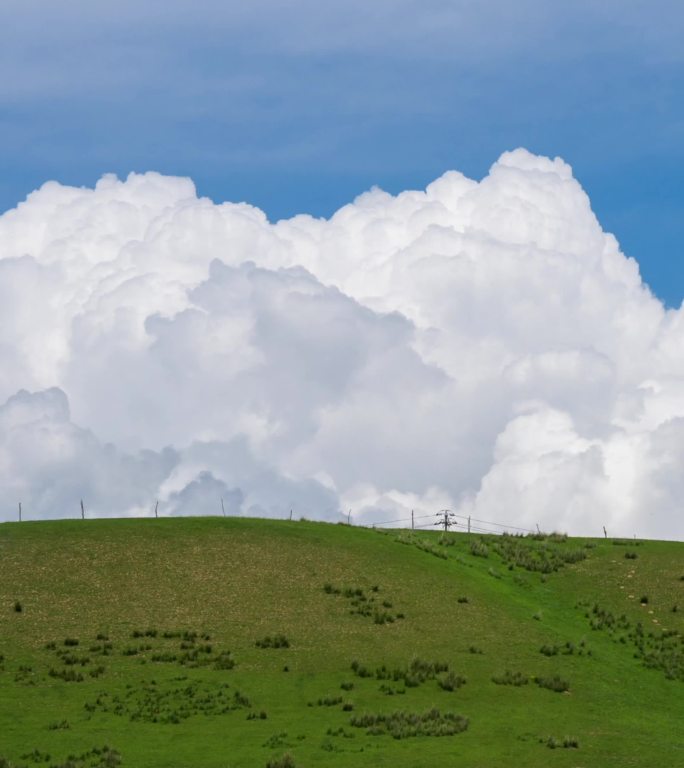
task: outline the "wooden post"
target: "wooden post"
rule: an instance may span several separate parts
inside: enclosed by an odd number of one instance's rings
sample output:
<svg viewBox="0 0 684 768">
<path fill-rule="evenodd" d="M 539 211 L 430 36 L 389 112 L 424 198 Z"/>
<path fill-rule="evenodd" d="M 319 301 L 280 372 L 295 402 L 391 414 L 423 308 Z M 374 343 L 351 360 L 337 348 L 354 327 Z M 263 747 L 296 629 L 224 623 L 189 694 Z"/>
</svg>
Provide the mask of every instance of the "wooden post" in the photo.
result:
<svg viewBox="0 0 684 768">
<path fill-rule="evenodd" d="M 158 499 L 155 504 L 155 511 L 154 509 L 155 518 L 158 518 Z"/>
<path fill-rule="evenodd" d="M 224 517 L 226 516 L 225 511 L 224 500 L 222 496 L 221 498 L 221 503 L 222 513 Z"/>
<path fill-rule="evenodd" d="M 607 538 L 607 532 L 605 526 L 603 526 L 604 538 Z"/>
<path fill-rule="evenodd" d="M 20 501 L 18 505 L 18 510 L 19 522 L 23 521 L 22 520 L 22 504 Z"/>
<path fill-rule="evenodd" d="M 84 521 L 85 517 L 85 512 L 83 500 L 81 499 L 80 503 L 81 511 L 81 517 Z"/>
</svg>

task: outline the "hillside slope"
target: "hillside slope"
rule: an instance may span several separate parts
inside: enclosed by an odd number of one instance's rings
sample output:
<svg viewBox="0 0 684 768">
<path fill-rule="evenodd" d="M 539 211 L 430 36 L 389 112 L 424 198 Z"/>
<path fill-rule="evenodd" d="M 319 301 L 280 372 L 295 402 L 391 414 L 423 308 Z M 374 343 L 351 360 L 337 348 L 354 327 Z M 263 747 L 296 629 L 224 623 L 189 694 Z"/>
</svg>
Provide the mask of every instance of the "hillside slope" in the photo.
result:
<svg viewBox="0 0 684 768">
<path fill-rule="evenodd" d="M 234 519 L 187 518 L 162 520 L 59 521 L 0 525 L 0 766 L 123 766 L 139 768 L 261 768 L 290 754 L 295 766 L 469 766 L 684 766 L 684 545 L 678 543 L 517 538 L 379 531 L 316 523 Z"/>
</svg>

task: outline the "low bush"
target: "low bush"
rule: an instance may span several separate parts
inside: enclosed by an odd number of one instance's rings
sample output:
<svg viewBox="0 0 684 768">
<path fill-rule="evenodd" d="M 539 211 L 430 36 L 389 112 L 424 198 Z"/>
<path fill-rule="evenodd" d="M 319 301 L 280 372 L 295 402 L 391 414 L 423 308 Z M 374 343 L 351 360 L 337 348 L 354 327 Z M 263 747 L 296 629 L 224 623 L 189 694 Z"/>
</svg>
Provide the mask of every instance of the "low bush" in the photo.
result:
<svg viewBox="0 0 684 768">
<path fill-rule="evenodd" d="M 488 558 L 489 554 L 489 550 L 487 546 L 483 540 L 480 539 L 471 541 L 469 549 L 471 554 L 475 556 L 484 558 Z"/>
<path fill-rule="evenodd" d="M 466 717 L 449 712 L 441 713 L 437 708 L 433 708 L 422 714 L 400 711 L 387 714 L 365 714 L 351 718 L 350 723 L 353 727 L 366 729 L 366 733 L 372 736 L 389 735 L 395 739 L 399 739 L 423 736 L 451 736 L 467 730 L 469 722 Z"/>
<path fill-rule="evenodd" d="M 534 680 L 539 687 L 545 688 L 555 692 L 561 693 L 569 690 L 570 686 L 568 682 L 556 675 L 552 677 L 535 677 Z"/>
<path fill-rule="evenodd" d="M 319 698 L 316 702 L 316 706 L 324 706 L 326 707 L 335 706 L 342 703 L 342 696 L 331 696 L 329 695 L 324 697 Z"/>
<path fill-rule="evenodd" d="M 256 646 L 263 649 L 268 648 L 272 648 L 277 649 L 290 647 L 290 643 L 286 636 L 280 634 L 272 636 L 267 636 L 262 639 L 255 642 Z"/>
<path fill-rule="evenodd" d="M 438 677 L 437 681 L 440 688 L 446 691 L 454 691 L 458 689 L 466 683 L 466 678 L 456 674 L 452 671 L 445 673 Z"/>
<path fill-rule="evenodd" d="M 554 656 L 558 654 L 558 646 L 554 645 L 552 646 L 544 644 L 540 649 L 540 653 L 548 657 Z"/>
<path fill-rule="evenodd" d="M 519 672 L 514 673 L 508 670 L 503 675 L 495 676 L 491 678 L 494 683 L 498 685 L 510 685 L 518 687 L 523 685 L 527 685 L 529 681 L 528 677 Z"/>
<path fill-rule="evenodd" d="M 544 742 L 548 748 L 554 749 L 561 748 L 566 748 L 564 749 L 572 748 L 576 749 L 579 748 L 579 743 L 577 739 L 573 737 L 565 737 L 562 739 L 558 739 L 550 735 Z"/>
<path fill-rule="evenodd" d="M 296 764 L 293 758 L 290 753 L 285 753 L 282 757 L 268 761 L 265 768 L 296 768 Z"/>
<path fill-rule="evenodd" d="M 52 722 L 48 726 L 48 730 L 70 730 L 70 725 L 67 720 L 63 719 L 64 720 Z"/>
<path fill-rule="evenodd" d="M 83 674 L 81 672 L 77 672 L 73 668 L 67 669 L 56 669 L 51 667 L 48 672 L 49 676 L 54 678 L 63 680 L 65 682 L 83 682 L 84 678 Z"/>
</svg>

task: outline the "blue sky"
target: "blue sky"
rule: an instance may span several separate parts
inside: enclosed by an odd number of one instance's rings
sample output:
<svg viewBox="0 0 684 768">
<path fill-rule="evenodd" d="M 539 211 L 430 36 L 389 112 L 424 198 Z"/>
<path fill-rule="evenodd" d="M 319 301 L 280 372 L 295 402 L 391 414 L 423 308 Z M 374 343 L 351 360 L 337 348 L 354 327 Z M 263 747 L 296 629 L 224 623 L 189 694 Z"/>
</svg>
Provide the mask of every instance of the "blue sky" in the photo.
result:
<svg viewBox="0 0 684 768">
<path fill-rule="evenodd" d="M 260 0 L 241 4 L 211 0 L 130 2 L 3 0 L 0 19 L 0 211 L 11 207 L 47 179 L 88 186 L 104 173 L 154 170 L 193 177 L 200 192 L 216 200 L 246 200 L 262 207 L 273 220 L 303 211 L 325 216 L 374 184 L 393 192 L 424 185 L 452 167 L 480 179 L 502 151 L 523 145 L 535 153 L 561 156 L 573 166 L 604 228 L 615 233 L 625 253 L 638 259 L 645 280 L 669 306 L 678 306 L 684 297 L 684 187 L 681 176 L 684 165 L 684 6 L 676 0 L 552 3 L 529 0 L 494 2 L 384 0 L 319 3 Z"/>
</svg>

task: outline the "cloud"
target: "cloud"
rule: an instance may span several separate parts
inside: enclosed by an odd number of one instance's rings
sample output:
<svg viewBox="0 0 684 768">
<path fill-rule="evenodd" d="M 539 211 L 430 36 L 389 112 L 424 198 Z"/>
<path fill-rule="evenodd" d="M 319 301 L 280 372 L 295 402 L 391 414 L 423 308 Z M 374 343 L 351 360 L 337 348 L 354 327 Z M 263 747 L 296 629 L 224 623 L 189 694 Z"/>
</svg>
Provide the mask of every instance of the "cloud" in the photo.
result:
<svg viewBox="0 0 684 768">
<path fill-rule="evenodd" d="M 476 518 L 581 532 L 684 538 L 679 471 L 684 448 L 683 310 L 666 310 L 641 281 L 637 263 L 621 254 L 616 238 L 603 231 L 569 165 L 520 150 L 503 154 L 480 183 L 451 170 L 424 189 L 393 196 L 374 188 L 324 220 L 302 215 L 272 224 L 256 207 L 198 199 L 191 181 L 152 173 L 119 179 L 105 175 L 93 190 L 48 183 L 0 219 L 0 404 L 0 476 L 3 520 L 13 517 L 19 500 L 37 516 L 63 516 L 84 499 L 94 514 L 149 514 L 159 499 L 161 514 L 220 514 L 221 497 L 227 513 L 340 519 L 351 506 L 354 519 L 368 523 L 449 507 Z"/>
</svg>

